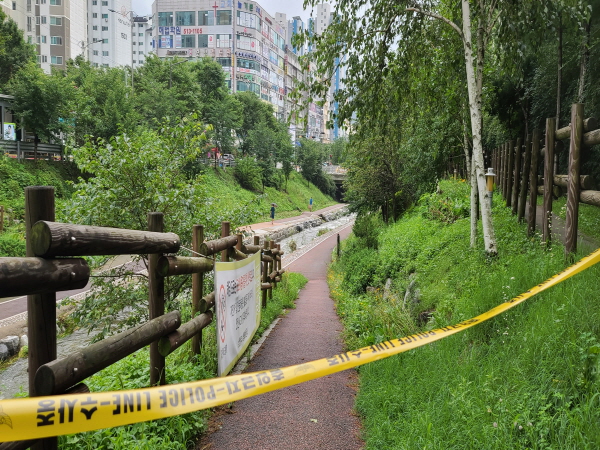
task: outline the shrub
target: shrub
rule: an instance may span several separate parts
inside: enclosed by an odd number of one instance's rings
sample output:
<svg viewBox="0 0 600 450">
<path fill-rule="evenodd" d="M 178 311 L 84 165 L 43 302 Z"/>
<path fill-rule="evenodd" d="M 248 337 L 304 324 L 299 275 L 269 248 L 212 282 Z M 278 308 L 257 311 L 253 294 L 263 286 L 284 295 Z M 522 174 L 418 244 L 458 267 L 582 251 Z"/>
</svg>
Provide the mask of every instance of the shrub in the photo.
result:
<svg viewBox="0 0 600 450">
<path fill-rule="evenodd" d="M 383 222 L 379 215 L 372 214 L 366 213 L 368 214 L 361 214 L 356 218 L 353 230 L 354 235 L 361 239 L 361 241 L 367 248 L 378 249 L 378 238 Z"/>
<path fill-rule="evenodd" d="M 26 244 L 25 240 L 21 234 L 12 232 L 6 232 L 1 234 L 0 235 L 0 256 L 5 257 L 9 257 L 26 256 Z"/>
<path fill-rule="evenodd" d="M 464 180 L 444 180 L 439 182 L 437 192 L 425 194 L 420 198 L 419 203 L 422 207 L 423 215 L 428 219 L 440 221 L 444 223 L 452 223 L 459 219 L 470 216 L 470 188 L 468 183 Z"/>
<path fill-rule="evenodd" d="M 243 158 L 237 162 L 234 173 L 237 180 L 242 187 L 254 191 L 260 191 L 262 187 L 261 169 L 253 158 L 247 157 L 248 158 Z"/>
</svg>

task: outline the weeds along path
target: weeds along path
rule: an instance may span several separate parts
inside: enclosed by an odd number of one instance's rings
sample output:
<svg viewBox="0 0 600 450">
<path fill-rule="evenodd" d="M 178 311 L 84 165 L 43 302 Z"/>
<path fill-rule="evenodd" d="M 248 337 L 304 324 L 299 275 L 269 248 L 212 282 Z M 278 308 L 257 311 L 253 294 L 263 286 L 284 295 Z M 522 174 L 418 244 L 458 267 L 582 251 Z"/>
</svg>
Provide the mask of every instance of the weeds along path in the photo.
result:
<svg viewBox="0 0 600 450">
<path fill-rule="evenodd" d="M 364 445 L 359 437 L 360 423 L 354 412 L 356 372 L 352 370 L 339 373 L 236 402 L 230 407 L 223 407 L 213 418 L 211 426 L 213 432 L 205 436 L 195 448 L 209 450 L 246 449 L 276 450 L 313 449 L 335 449 L 346 450 L 359 449 Z M 301 273 L 308 278 L 308 283 L 300 293 L 295 308 L 279 321 L 247 368 L 247 372 L 273 369 L 335 355 L 343 350 L 340 335 L 342 325 L 335 311 L 327 283 L 327 267 L 337 242 L 336 232 L 331 235 L 288 264 L 287 270 Z M 352 228 L 348 226 L 339 232 L 342 240 L 349 235 Z"/>
</svg>

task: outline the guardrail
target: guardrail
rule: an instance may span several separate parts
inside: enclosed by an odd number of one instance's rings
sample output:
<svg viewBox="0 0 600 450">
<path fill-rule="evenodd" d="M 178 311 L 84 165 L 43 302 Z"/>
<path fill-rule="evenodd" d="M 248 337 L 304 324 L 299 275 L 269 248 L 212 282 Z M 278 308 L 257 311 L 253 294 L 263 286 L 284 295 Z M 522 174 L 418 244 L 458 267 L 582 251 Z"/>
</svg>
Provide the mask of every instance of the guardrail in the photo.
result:
<svg viewBox="0 0 600 450">
<path fill-rule="evenodd" d="M 38 396 L 90 392 L 81 381 L 145 346 L 150 346 L 150 385 L 165 385 L 165 357 L 191 338 L 193 353 L 200 354 L 202 330 L 212 322 L 215 292 L 203 295 L 202 274 L 213 270 L 214 258 L 209 258 L 221 252 L 221 261 L 245 259 L 250 254 L 261 252 L 262 306 L 265 307 L 283 272 L 281 265 L 282 250 L 272 241 L 266 241 L 260 246 L 259 237 L 255 235 L 253 244 L 244 245 L 241 234 L 230 235 L 230 222 L 222 222 L 221 239 L 203 242 L 203 226 L 197 224 L 192 231 L 192 249 L 197 256 L 187 257 L 168 255 L 180 251 L 180 238 L 176 234 L 163 232 L 163 214 L 158 212 L 148 213 L 148 231 L 133 230 L 60 223 L 55 222 L 54 187 L 38 186 L 25 188 L 27 253 L 25 257 L 0 257 L 0 283 L 2 296 L 14 296 L 27 295 L 29 352 L 28 351 L 29 392 L 31 397 Z M 57 360 L 56 313 L 56 292 L 86 287 L 90 276 L 90 268 L 82 256 L 105 255 L 136 255 L 148 255 L 149 303 L 149 321 L 103 340 L 73 354 Z M 182 325 L 179 311 L 165 312 L 165 277 L 192 275 L 192 319 Z M 31 440 L 0 444 L 0 449 L 29 448 Z M 56 437 L 40 440 L 41 448 L 56 448 Z"/>
</svg>

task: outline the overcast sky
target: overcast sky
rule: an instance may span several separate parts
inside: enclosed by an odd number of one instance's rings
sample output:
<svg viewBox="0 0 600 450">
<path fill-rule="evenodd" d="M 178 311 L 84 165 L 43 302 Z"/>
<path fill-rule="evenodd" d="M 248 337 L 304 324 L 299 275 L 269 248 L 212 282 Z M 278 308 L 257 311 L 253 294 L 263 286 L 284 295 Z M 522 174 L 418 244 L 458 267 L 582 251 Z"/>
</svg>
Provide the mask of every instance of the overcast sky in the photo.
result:
<svg viewBox="0 0 600 450">
<path fill-rule="evenodd" d="M 295 16 L 300 16 L 303 20 L 306 23 L 310 15 L 310 11 L 303 11 L 303 0 L 258 0 L 258 2 L 270 15 L 274 16 L 276 12 L 281 12 L 286 14 L 288 20 Z M 152 4 L 153 0 L 132 0 L 132 8 L 135 13 L 140 16 L 145 15 L 150 15 L 152 10 Z"/>
</svg>

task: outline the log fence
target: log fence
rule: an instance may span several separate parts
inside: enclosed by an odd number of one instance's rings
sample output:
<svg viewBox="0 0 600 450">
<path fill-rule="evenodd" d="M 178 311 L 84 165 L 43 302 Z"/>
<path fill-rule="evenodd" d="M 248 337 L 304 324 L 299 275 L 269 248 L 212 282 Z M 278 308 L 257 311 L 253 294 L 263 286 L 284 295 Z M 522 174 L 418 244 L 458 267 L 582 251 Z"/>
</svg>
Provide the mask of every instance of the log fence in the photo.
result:
<svg viewBox="0 0 600 450">
<path fill-rule="evenodd" d="M 25 188 L 27 253 L 25 257 L 0 257 L 0 288 L 3 296 L 16 296 L 27 295 L 29 343 L 28 358 L 29 388 L 30 396 L 37 396 L 89 392 L 83 381 L 90 376 L 144 347 L 150 346 L 150 385 L 165 385 L 165 357 L 191 339 L 191 353 L 199 355 L 202 343 L 202 330 L 214 320 L 215 292 L 203 295 L 203 274 L 214 269 L 214 255 L 221 252 L 221 261 L 245 259 L 249 254 L 261 252 L 261 275 L 262 307 L 266 306 L 283 273 L 281 266 L 282 250 L 272 241 L 265 241 L 261 247 L 259 237 L 255 236 L 252 244 L 243 244 L 242 234 L 230 235 L 230 222 L 222 222 L 222 238 L 204 242 L 204 226 L 195 224 L 192 231 L 193 257 L 175 256 L 181 247 L 179 235 L 163 232 L 163 213 L 154 212 L 148 213 L 148 231 L 131 230 L 60 223 L 55 222 L 54 187 L 37 186 Z M 148 255 L 149 321 L 93 344 L 63 358 L 57 359 L 56 292 L 84 288 L 90 279 L 90 268 L 81 256 L 104 255 L 137 255 Z M 179 311 L 165 312 L 165 277 L 192 275 L 192 320 L 182 324 Z M 57 449 L 56 437 L 43 439 L 0 444 L 0 450 L 33 448 L 38 449 Z"/>
<path fill-rule="evenodd" d="M 580 162 L 582 152 L 589 151 L 589 147 L 600 144 L 600 130 L 598 122 L 595 118 L 584 119 L 584 109 L 582 104 L 572 104 L 571 124 L 557 130 L 555 118 L 547 118 L 543 139 L 540 130 L 536 129 L 524 139 L 511 140 L 495 148 L 491 153 L 492 164 L 497 173 L 496 185 L 505 201 L 519 221 L 523 221 L 525 217 L 526 203 L 530 203 L 527 209 L 527 231 L 530 236 L 536 231 L 536 220 L 537 194 L 543 195 L 542 213 L 543 217 L 541 230 L 543 243 L 549 244 L 551 240 L 551 225 L 553 196 L 560 195 L 565 187 L 567 192 L 567 211 L 565 225 L 565 250 L 566 256 L 573 254 L 577 247 L 578 212 L 580 202 L 600 207 L 600 191 L 595 190 L 596 186 L 593 176 L 580 174 Z M 554 174 L 554 155 L 568 148 L 568 174 Z M 543 166 L 542 185 L 539 184 L 538 170 Z"/>
</svg>

